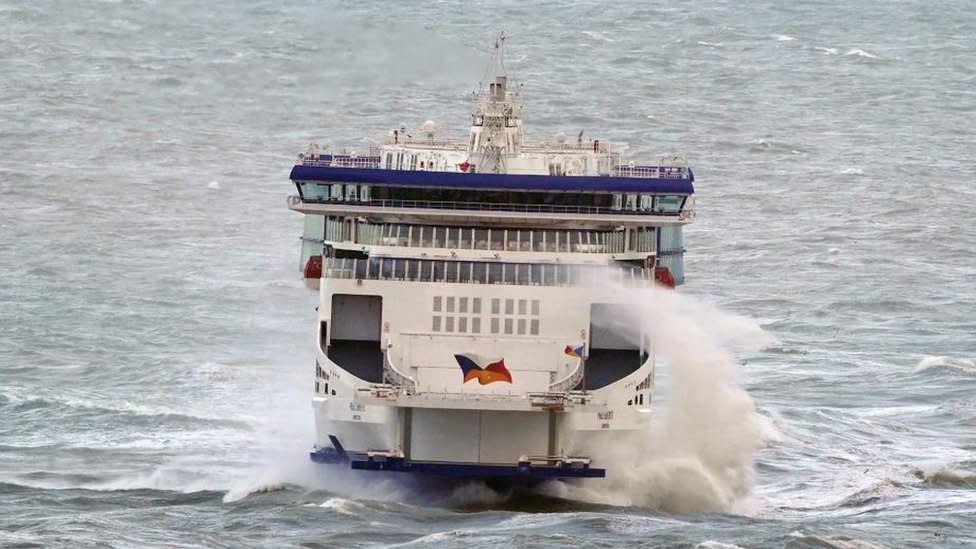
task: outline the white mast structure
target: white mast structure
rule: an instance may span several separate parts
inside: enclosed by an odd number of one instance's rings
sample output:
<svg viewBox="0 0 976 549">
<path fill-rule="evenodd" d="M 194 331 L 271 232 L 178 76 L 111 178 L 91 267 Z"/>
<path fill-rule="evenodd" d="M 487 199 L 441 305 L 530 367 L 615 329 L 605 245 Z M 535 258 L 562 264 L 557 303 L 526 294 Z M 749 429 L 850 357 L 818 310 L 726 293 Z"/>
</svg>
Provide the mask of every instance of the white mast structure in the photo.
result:
<svg viewBox="0 0 976 549">
<path fill-rule="evenodd" d="M 504 65 L 504 46 L 507 36 L 502 32 L 494 45 L 494 52 L 485 75 L 488 82 L 487 90 L 482 82 L 476 96 L 468 147 L 469 159 L 479 173 L 507 173 L 507 158 L 519 154 L 523 139 L 521 115 L 522 107 L 521 86 L 509 91 L 509 82 Z"/>
</svg>

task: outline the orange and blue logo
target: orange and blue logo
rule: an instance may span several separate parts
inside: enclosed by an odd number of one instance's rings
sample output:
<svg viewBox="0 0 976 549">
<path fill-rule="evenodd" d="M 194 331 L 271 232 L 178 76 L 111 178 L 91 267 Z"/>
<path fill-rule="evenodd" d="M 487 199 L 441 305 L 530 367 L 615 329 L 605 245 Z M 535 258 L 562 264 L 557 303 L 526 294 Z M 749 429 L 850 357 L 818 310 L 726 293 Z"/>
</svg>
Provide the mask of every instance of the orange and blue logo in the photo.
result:
<svg viewBox="0 0 976 549">
<path fill-rule="evenodd" d="M 478 355 L 470 354 L 456 354 L 455 357 L 463 374 L 463 384 L 476 378 L 479 384 L 484 385 L 491 383 L 500 381 L 512 383 L 512 376 L 505 366 L 504 359 L 490 360 L 486 360 Z"/>
<path fill-rule="evenodd" d="M 564 353 L 569 356 L 577 358 L 583 358 L 585 354 L 585 345 L 567 345 L 564 350 Z"/>
</svg>

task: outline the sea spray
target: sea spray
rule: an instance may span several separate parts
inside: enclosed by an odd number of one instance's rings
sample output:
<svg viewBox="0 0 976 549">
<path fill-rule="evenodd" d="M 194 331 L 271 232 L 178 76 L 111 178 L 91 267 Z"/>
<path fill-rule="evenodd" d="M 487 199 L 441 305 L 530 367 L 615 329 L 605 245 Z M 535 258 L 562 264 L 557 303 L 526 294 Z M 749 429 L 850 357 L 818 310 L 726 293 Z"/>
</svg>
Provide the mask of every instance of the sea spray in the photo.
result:
<svg viewBox="0 0 976 549">
<path fill-rule="evenodd" d="M 631 295 L 633 318 L 614 318 L 613 323 L 642 324 L 655 348 L 656 356 L 667 370 L 669 384 L 666 402 L 653 407 L 647 432 L 618 433 L 607 445 L 602 438 L 599 448 L 587 448 L 587 440 L 579 441 L 581 449 L 599 457 L 608 472 L 606 480 L 576 484 L 551 483 L 543 489 L 554 495 L 606 504 L 647 506 L 673 512 L 731 511 L 735 503 L 749 493 L 754 479 L 754 452 L 776 433 L 770 421 L 758 413 L 751 398 L 736 382 L 738 366 L 733 354 L 755 351 L 774 342 L 753 321 L 726 313 L 681 293 L 658 288 L 637 291 L 632 288 L 600 289 L 594 301 L 615 301 L 621 295 Z"/>
<path fill-rule="evenodd" d="M 592 302 L 619 302 L 621 294 L 628 296 L 633 315 L 598 319 L 622 334 L 635 332 L 626 326 L 643 325 L 653 345 L 667 384 L 667 394 L 655 400 L 646 432 L 620 432 L 607 444 L 588 449 L 586 439 L 579 440 L 578 451 L 597 457 L 608 470 L 608 478 L 572 483 L 549 483 L 540 490 L 549 495 L 602 504 L 647 506 L 673 512 L 728 511 L 749 492 L 753 482 L 753 453 L 775 432 L 766 418 L 757 413 L 750 396 L 735 384 L 738 367 L 734 354 L 752 352 L 773 342 L 754 321 L 733 315 L 676 291 L 659 289 L 613 288 L 593 290 Z M 290 483 L 351 498 L 407 502 L 421 500 L 444 506 L 495 505 L 505 501 L 511 494 L 494 492 L 479 481 L 434 487 L 400 475 L 382 475 L 314 464 L 308 460 L 309 441 L 314 440 L 313 418 L 305 404 L 308 396 L 304 372 L 296 371 L 277 376 L 264 388 L 276 397 L 265 403 L 263 419 L 251 435 L 256 444 L 246 449 L 251 465 L 240 470 L 224 498 L 228 502 Z"/>
<path fill-rule="evenodd" d="M 315 433 L 309 398 L 308 369 L 279 366 L 259 369 L 266 373 L 260 384 L 265 397 L 252 402 L 252 406 L 260 409 L 259 420 L 251 426 L 250 444 L 240 449 L 240 468 L 236 471 L 224 497 L 224 502 L 233 502 L 254 494 L 270 491 L 285 485 L 295 485 L 314 490 L 323 490 L 342 495 L 369 497 L 368 483 L 361 481 L 356 473 L 345 468 L 336 467 L 324 472 L 322 466 L 311 462 L 308 456 Z"/>
<path fill-rule="evenodd" d="M 309 404 L 310 395 L 307 369 L 279 366 L 259 368 L 268 375 L 262 375 L 260 388 L 264 397 L 251 402 L 260 412 L 260 420 L 252 425 L 247 445 L 240 447 L 236 462 L 238 468 L 229 474 L 232 478 L 227 486 L 223 501 L 230 504 L 252 495 L 274 491 L 287 486 L 299 486 L 308 490 L 323 491 L 340 497 L 367 500 L 400 501 L 417 489 L 409 478 L 350 470 L 348 465 L 327 466 L 312 462 L 309 458 L 312 443 L 315 439 L 314 417 Z"/>
</svg>

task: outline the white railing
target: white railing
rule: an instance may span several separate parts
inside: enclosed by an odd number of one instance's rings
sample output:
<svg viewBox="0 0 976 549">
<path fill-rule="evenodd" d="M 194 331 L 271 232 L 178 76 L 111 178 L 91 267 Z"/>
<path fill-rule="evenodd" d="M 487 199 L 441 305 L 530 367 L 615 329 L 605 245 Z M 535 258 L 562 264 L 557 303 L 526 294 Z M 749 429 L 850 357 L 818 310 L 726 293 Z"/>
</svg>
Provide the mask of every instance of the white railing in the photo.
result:
<svg viewBox="0 0 976 549">
<path fill-rule="evenodd" d="M 684 179 L 688 177 L 688 172 L 687 168 L 680 166 L 640 166 L 618 165 L 614 167 L 614 175 L 619 177 L 660 178 L 677 179 Z"/>
<path fill-rule="evenodd" d="M 472 228 L 389 223 L 385 224 L 360 224 L 355 243 L 369 245 L 430 248 L 444 248 L 462 250 L 486 250 L 499 251 L 596 253 L 603 254 L 625 252 L 624 231 L 598 231 L 538 229 L 506 229 L 496 228 L 476 229 Z"/>
<path fill-rule="evenodd" d="M 312 155 L 308 156 L 302 155 L 297 159 L 299 163 L 305 166 L 324 167 L 374 168 L 379 168 L 379 157 L 373 156 L 356 157 L 339 155 L 330 156 L 328 155 Z"/>
<path fill-rule="evenodd" d="M 384 352 L 384 379 L 391 384 L 399 387 L 408 393 L 412 393 L 416 392 L 416 380 L 410 376 L 402 372 L 397 366 L 393 364 L 390 351 L 392 344 L 387 342 Z"/>
<path fill-rule="evenodd" d="M 467 141 L 463 141 L 448 139 L 437 139 L 425 137 L 407 137 L 401 136 L 396 140 L 389 138 L 384 141 L 385 145 L 401 146 L 405 149 L 415 150 L 418 149 L 422 150 L 431 148 L 445 150 L 443 149 L 459 151 L 467 149 Z M 387 150 L 382 152 L 391 152 Z"/>
<path fill-rule="evenodd" d="M 696 196 L 689 196 L 686 200 L 684 207 L 679 214 L 679 220 L 693 220 L 696 216 Z"/>
<path fill-rule="evenodd" d="M 461 210 L 477 212 L 568 214 L 627 216 L 677 217 L 682 213 L 678 210 L 670 211 L 643 209 L 635 209 L 576 205 L 497 203 L 386 199 L 372 199 L 367 201 L 309 197 L 306 202 L 296 195 L 290 195 L 289 200 L 290 207 L 297 208 L 306 205 L 319 205 L 338 206 L 344 208 L 409 208 L 443 210 Z"/>
<path fill-rule="evenodd" d="M 377 256 L 366 259 L 352 258 L 326 258 L 323 262 L 322 278 L 354 280 L 384 280 L 474 284 L 495 284 L 529 286 L 597 286 L 609 283 L 643 286 L 655 281 L 653 269 L 642 267 L 556 263 L 517 263 L 511 262 L 402 258 Z"/>
<path fill-rule="evenodd" d="M 562 378 L 550 384 L 550 390 L 553 392 L 565 392 L 570 390 L 578 384 L 582 377 L 584 370 L 584 362 L 582 358 L 579 358 L 574 369 L 568 374 Z"/>
</svg>

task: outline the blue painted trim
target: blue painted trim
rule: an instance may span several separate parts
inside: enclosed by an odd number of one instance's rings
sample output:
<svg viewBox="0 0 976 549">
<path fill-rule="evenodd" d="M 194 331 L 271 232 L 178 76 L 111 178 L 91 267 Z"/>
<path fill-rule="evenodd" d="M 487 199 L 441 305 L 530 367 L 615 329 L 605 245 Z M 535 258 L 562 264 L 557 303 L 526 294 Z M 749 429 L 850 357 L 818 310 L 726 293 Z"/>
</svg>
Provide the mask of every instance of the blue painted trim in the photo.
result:
<svg viewBox="0 0 976 549">
<path fill-rule="evenodd" d="M 349 456 L 339 445 L 340 449 L 325 447 L 314 446 L 309 456 L 311 460 L 316 463 L 329 464 L 347 463 L 350 461 Z"/>
<path fill-rule="evenodd" d="M 343 459 L 348 459 L 348 455 L 343 446 L 336 436 L 330 434 L 328 438 L 333 446 L 333 447 L 338 454 L 340 454 Z"/>
<path fill-rule="evenodd" d="M 416 461 L 399 458 L 368 459 L 364 456 L 357 456 L 350 461 L 351 468 L 358 470 L 383 471 L 433 475 L 453 477 L 484 478 L 552 479 L 563 478 L 602 478 L 606 476 L 605 469 L 592 468 L 588 466 L 534 466 L 527 462 L 523 462 L 513 465 L 496 465 L 444 462 Z"/>
<path fill-rule="evenodd" d="M 689 168 L 689 179 L 678 179 L 599 176 L 559 176 L 507 174 L 490 174 L 454 172 L 441 172 L 352 168 L 294 165 L 289 178 L 294 181 L 331 181 L 362 184 L 454 188 L 542 191 L 598 191 L 673 194 L 694 194 L 694 176 Z"/>
<path fill-rule="evenodd" d="M 347 452 L 335 436 L 329 436 L 333 447 L 314 446 L 309 456 L 312 462 L 324 464 L 343 464 L 348 463 L 351 469 L 358 470 L 396 472 L 433 475 L 449 477 L 484 478 L 514 478 L 528 480 L 540 480 L 564 478 L 605 478 L 607 470 L 580 464 L 572 464 L 559 466 L 549 465 L 533 465 L 529 462 L 520 462 L 514 465 L 498 464 L 480 464 L 449 462 L 415 461 L 397 457 L 370 457 L 366 454 Z"/>
</svg>

